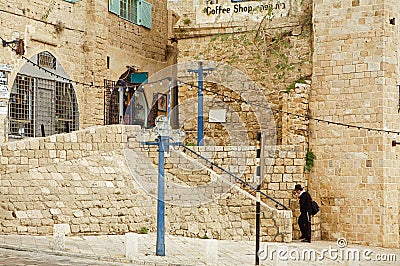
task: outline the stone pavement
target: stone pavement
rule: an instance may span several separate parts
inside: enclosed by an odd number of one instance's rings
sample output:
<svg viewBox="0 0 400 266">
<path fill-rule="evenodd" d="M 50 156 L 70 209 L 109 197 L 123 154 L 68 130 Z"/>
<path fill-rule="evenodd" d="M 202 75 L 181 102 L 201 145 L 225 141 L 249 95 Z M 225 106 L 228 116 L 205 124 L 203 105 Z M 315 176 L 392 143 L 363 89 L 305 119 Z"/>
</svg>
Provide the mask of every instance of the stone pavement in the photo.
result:
<svg viewBox="0 0 400 266">
<path fill-rule="evenodd" d="M 50 254 L 42 252 L 33 252 L 0 248 L 0 265 L 5 266 L 66 266 L 81 266 L 85 265 L 102 266 L 130 266 L 133 264 L 111 262 L 109 261 L 103 261 L 91 259 L 81 258 L 75 256 L 71 256 L 64 254 L 63 256 L 55 255 Z"/>
<path fill-rule="evenodd" d="M 65 251 L 55 251 L 53 236 L 5 235 L 0 235 L 0 265 L 47 265 L 39 263 L 24 264 L 22 258 L 18 258 L 21 262 L 12 264 L 6 262 L 7 258 L 19 256 L 8 253 L 12 252 L 21 252 L 30 253 L 34 256 L 39 256 L 36 261 L 53 261 L 52 265 L 193 265 L 207 265 L 207 260 L 209 264 L 220 265 L 254 265 L 254 259 L 255 241 L 236 241 L 224 240 L 212 241 L 205 239 L 198 239 L 166 235 L 166 257 L 155 256 L 156 233 L 138 235 L 138 250 L 133 259 L 126 258 L 125 235 L 79 236 L 69 236 L 65 238 Z M 316 241 L 312 243 L 302 243 L 297 240 L 292 243 L 261 243 L 261 247 L 264 251 L 261 255 L 260 265 L 389 265 L 399 265 L 400 259 L 400 250 L 351 245 L 341 248 L 335 242 L 321 241 Z M 206 254 L 207 246 L 210 247 L 209 243 L 214 243 L 218 250 L 218 255 L 214 261 L 209 260 L 213 252 Z M 278 253 L 283 260 L 277 259 Z"/>
</svg>

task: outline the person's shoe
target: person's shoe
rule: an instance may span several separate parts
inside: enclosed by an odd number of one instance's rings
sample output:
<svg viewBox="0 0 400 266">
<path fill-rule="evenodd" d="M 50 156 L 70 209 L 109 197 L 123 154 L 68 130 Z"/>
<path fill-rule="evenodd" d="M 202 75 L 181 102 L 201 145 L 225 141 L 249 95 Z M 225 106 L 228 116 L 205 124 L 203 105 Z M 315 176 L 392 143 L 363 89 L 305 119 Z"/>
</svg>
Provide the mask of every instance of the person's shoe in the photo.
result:
<svg viewBox="0 0 400 266">
<path fill-rule="evenodd" d="M 306 242 L 311 243 L 311 240 L 309 239 L 304 239 L 300 242 Z"/>
</svg>

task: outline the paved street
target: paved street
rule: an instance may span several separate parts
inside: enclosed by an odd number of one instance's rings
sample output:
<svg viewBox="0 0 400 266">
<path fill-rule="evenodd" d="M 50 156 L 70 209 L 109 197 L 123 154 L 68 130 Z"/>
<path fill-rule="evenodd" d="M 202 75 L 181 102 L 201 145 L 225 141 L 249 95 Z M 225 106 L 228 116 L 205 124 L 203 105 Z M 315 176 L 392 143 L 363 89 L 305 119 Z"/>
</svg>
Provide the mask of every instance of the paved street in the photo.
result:
<svg viewBox="0 0 400 266">
<path fill-rule="evenodd" d="M 153 233 L 138 235 L 138 250 L 132 260 L 125 257 L 125 235 L 84 236 L 65 237 L 65 251 L 54 250 L 54 242 L 52 236 L 0 235 L 0 265 L 206 265 L 213 262 L 217 265 L 254 265 L 254 241 L 230 241 L 226 240 L 212 241 L 205 239 L 197 239 L 166 235 L 166 257 L 155 256 L 156 235 Z M 279 243 L 261 243 L 262 251 L 260 265 L 376 265 L 398 265 L 400 260 L 400 249 L 388 249 L 350 245 L 342 248 L 338 247 L 337 242 L 317 241 L 310 243 L 302 243 L 298 241 L 289 244 Z M 216 254 L 214 250 L 218 250 L 218 255 L 211 259 Z M 278 253 L 282 260 L 277 259 Z"/>
<path fill-rule="evenodd" d="M 74 256 L 69 256 L 65 255 L 61 256 L 57 255 L 52 255 L 45 253 L 34 252 L 26 251 L 20 251 L 9 249 L 4 249 L 0 248 L 0 265 L 9 266 L 20 266 L 24 265 L 47 266 L 51 265 L 54 266 L 67 266 L 71 265 L 75 266 L 92 265 L 96 266 L 119 265 L 131 265 L 133 264 L 119 263 L 110 262 L 95 260 L 85 259 Z"/>
</svg>

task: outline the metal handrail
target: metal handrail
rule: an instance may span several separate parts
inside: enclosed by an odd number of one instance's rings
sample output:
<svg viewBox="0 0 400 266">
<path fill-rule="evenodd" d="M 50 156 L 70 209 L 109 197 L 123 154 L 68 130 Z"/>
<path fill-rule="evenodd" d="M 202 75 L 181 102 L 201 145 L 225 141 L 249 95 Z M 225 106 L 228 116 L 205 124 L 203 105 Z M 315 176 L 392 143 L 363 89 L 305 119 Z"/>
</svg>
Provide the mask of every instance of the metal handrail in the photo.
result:
<svg viewBox="0 0 400 266">
<path fill-rule="evenodd" d="M 274 207 L 278 208 L 278 205 L 284 208 L 284 210 L 288 210 L 288 207 L 278 201 L 265 193 L 257 189 L 257 188 L 246 181 L 238 177 L 232 173 L 215 163 L 203 156 L 197 152 L 191 149 L 184 145 L 181 145 L 184 149 L 189 151 L 205 161 L 221 170 L 227 174 L 234 178 L 238 181 L 247 186 L 252 190 L 253 190 L 257 192 L 261 192 L 259 193 L 264 196 L 268 199 L 276 203 L 277 205 Z"/>
</svg>

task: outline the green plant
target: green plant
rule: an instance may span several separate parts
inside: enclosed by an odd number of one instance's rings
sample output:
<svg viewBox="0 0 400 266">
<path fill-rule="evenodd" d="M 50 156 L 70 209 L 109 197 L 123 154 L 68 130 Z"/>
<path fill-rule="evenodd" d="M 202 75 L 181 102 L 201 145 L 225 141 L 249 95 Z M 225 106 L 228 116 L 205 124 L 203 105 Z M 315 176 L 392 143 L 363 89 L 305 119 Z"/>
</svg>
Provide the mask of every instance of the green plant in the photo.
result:
<svg viewBox="0 0 400 266">
<path fill-rule="evenodd" d="M 50 2 L 49 6 L 46 11 L 42 16 L 41 19 L 43 20 L 47 20 L 47 19 L 52 11 L 56 3 L 56 1 L 54 0 L 51 2 Z"/>
<path fill-rule="evenodd" d="M 56 35 L 57 34 L 61 34 L 65 29 L 66 28 L 64 23 L 62 21 L 58 20 L 54 26 L 55 30 Z"/>
<path fill-rule="evenodd" d="M 140 234 L 147 234 L 149 230 L 149 229 L 145 227 L 141 227 L 139 231 Z"/>
<path fill-rule="evenodd" d="M 297 43 L 298 39 L 306 41 L 310 34 L 305 34 L 302 25 L 301 32 L 304 36 L 299 37 L 298 33 L 290 29 L 276 29 L 272 20 L 274 18 L 275 6 L 270 1 L 266 1 L 267 3 L 261 8 L 255 9 L 255 12 L 262 12 L 263 17 L 260 23 L 255 24 L 253 28 L 249 27 L 244 28 L 236 27 L 231 33 L 218 34 L 210 36 L 211 41 L 205 50 L 207 54 L 211 54 L 217 58 L 232 66 L 242 68 L 241 62 L 244 62 L 251 67 L 246 68 L 247 73 L 257 82 L 270 85 L 276 85 L 277 89 L 289 91 L 293 89 L 295 84 L 290 85 L 284 81 L 289 80 L 293 75 L 306 76 L 308 73 L 308 69 L 301 66 L 310 61 L 310 55 L 308 50 L 300 49 Z M 301 17 L 300 25 L 308 24 L 302 20 L 309 20 L 309 16 Z M 312 4 L 308 3 L 302 8 L 308 11 Z"/>
<path fill-rule="evenodd" d="M 306 83 L 304 78 L 302 78 L 304 77 L 300 78 L 295 82 L 289 85 L 286 89 L 286 93 L 288 93 L 293 89 L 295 88 L 295 84 L 298 83 L 306 84 L 304 83 Z"/>
<path fill-rule="evenodd" d="M 188 143 L 187 141 L 186 146 L 196 146 L 196 144 L 189 142 Z"/>
<path fill-rule="evenodd" d="M 293 83 L 289 85 L 286 89 L 286 93 L 288 93 L 295 88 L 295 83 Z"/>
<path fill-rule="evenodd" d="M 203 239 L 209 239 L 209 238 L 205 233 L 204 236 L 200 237 Z"/>
<path fill-rule="evenodd" d="M 304 167 L 304 168 L 306 172 L 310 172 L 312 168 L 314 165 L 314 161 L 316 157 L 312 150 L 308 150 L 306 154 L 305 161 L 306 159 L 306 163 Z"/>
</svg>

